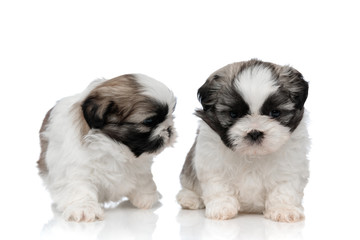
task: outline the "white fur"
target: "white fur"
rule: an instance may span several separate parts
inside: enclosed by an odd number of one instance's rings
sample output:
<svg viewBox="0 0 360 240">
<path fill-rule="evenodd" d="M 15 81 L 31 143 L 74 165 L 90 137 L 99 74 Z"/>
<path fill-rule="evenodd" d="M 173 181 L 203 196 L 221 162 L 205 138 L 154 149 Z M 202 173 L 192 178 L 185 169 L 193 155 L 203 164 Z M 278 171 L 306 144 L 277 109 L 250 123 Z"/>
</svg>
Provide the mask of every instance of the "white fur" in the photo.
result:
<svg viewBox="0 0 360 240">
<path fill-rule="evenodd" d="M 195 150 L 194 165 L 201 187 L 201 193 L 196 193 L 187 189 L 182 189 L 176 198 L 183 207 L 194 209 L 206 207 L 206 216 L 215 219 L 229 219 L 237 215 L 239 211 L 244 212 L 264 213 L 265 217 L 276 221 L 295 222 L 304 218 L 302 203 L 303 191 L 309 175 L 308 166 L 308 161 L 306 156 L 309 142 L 305 119 L 303 119 L 300 124 L 291 135 L 285 134 L 288 140 L 275 152 L 265 155 L 251 155 L 241 154 L 237 151 L 232 151 L 223 144 L 220 138 L 208 125 L 201 121 Z M 240 125 L 234 125 L 234 132 L 241 132 Z M 260 118 L 260 126 L 265 122 Z"/>
<path fill-rule="evenodd" d="M 173 92 L 168 89 L 164 84 L 146 75 L 142 74 L 135 74 L 135 75 L 137 79 L 145 88 L 144 94 L 150 97 L 155 98 L 159 100 L 164 103 L 172 103 L 170 107 L 169 112 L 171 112 L 175 106 L 175 98 Z"/>
<path fill-rule="evenodd" d="M 151 168 L 153 157 L 159 152 L 151 154 L 145 153 L 136 158 L 127 146 L 114 141 L 97 130 L 91 129 L 81 141 L 80 126 L 74 125 L 78 116 L 79 112 L 72 110 L 72 106 L 83 101 L 90 91 L 104 80 L 99 80 L 92 83 L 83 93 L 60 100 L 53 109 L 50 116 L 50 121 L 46 129 L 41 135 L 50 140 L 46 154 L 46 164 L 49 172 L 43 176 L 46 185 L 58 210 L 63 212 L 63 216 L 66 220 L 81 221 L 91 221 L 103 219 L 104 214 L 101 203 L 112 201 L 117 202 L 126 196 L 137 208 L 150 208 L 160 197 L 152 177 Z M 161 132 L 173 124 L 172 117 L 159 127 Z M 166 101 L 173 105 L 174 98 L 166 97 Z M 174 137 L 167 140 L 169 146 L 173 141 Z M 160 85 L 156 83 L 156 87 Z"/>
<path fill-rule="evenodd" d="M 246 69 L 238 75 L 234 82 L 236 88 L 238 92 L 244 99 L 249 105 L 251 113 L 258 113 L 262 105 L 268 96 L 275 92 L 278 88 L 272 78 L 272 74 L 270 70 L 261 66 Z"/>
</svg>

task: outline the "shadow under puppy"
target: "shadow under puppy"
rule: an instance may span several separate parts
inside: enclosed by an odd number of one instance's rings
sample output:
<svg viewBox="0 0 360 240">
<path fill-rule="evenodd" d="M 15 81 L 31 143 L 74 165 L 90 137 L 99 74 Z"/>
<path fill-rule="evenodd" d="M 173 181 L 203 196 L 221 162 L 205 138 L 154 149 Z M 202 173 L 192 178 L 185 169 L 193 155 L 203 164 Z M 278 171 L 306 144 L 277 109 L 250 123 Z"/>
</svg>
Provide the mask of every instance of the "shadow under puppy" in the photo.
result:
<svg viewBox="0 0 360 240">
<path fill-rule="evenodd" d="M 246 62 L 240 62 L 228 65 L 213 73 L 198 91 L 198 96 L 203 108 L 196 111 L 196 115 L 201 118 L 196 140 L 187 156 L 180 177 L 182 189 L 177 196 L 177 201 L 185 209 L 198 209 L 206 207 L 206 217 L 213 219 L 231 219 L 240 212 L 257 213 L 263 213 L 265 217 L 275 221 L 290 222 L 301 221 L 304 217 L 302 203 L 303 191 L 307 183 L 309 175 L 307 153 L 309 146 L 309 138 L 304 118 L 305 112 L 304 106 L 308 93 L 308 84 L 300 73 L 292 67 L 278 65 L 253 59 Z"/>
<path fill-rule="evenodd" d="M 124 197 L 128 197 L 132 204 L 139 208 L 150 208 L 161 197 L 152 178 L 151 168 L 153 157 L 160 153 L 163 149 L 173 144 L 176 137 L 172 115 L 176 104 L 176 100 L 172 92 L 163 84 L 147 76 L 139 74 L 125 75 L 109 80 L 97 80 L 91 83 L 85 91 L 80 94 L 62 99 L 47 113 L 40 130 L 41 152 L 38 164 L 40 174 L 44 181 L 58 210 L 62 212 L 65 219 L 72 221 L 93 221 L 103 219 L 103 211 L 101 203 L 120 200 Z"/>
</svg>

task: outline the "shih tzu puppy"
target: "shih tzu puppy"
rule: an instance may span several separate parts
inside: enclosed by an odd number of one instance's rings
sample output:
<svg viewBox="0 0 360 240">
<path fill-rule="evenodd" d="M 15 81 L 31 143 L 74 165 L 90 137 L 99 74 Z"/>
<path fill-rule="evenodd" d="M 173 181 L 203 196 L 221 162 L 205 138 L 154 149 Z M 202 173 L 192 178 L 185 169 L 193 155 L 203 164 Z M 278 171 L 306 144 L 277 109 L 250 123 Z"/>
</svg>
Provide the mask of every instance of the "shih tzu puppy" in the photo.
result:
<svg viewBox="0 0 360 240">
<path fill-rule="evenodd" d="M 132 204 L 139 208 L 149 208 L 158 201 L 160 195 L 152 178 L 151 167 L 153 158 L 165 148 L 173 144 L 176 134 L 173 124 L 173 113 L 176 104 L 176 100 L 172 92 L 163 84 L 147 76 L 139 74 L 125 75 L 109 80 L 97 80 L 90 84 L 86 90 L 80 94 L 62 99 L 46 114 L 40 132 L 41 152 L 38 164 L 40 174 L 44 181 L 58 210 L 62 212 L 64 219 L 72 221 L 93 221 L 103 219 L 102 203 L 112 201 L 116 202 L 127 196 Z"/>
<path fill-rule="evenodd" d="M 253 213 L 263 213 L 265 217 L 275 221 L 288 222 L 295 222 L 304 219 L 302 203 L 303 192 L 309 176 L 307 153 L 309 146 L 309 139 L 305 119 L 306 114 L 304 106 L 308 93 L 308 84 L 303 78 L 302 74 L 290 66 L 282 66 L 253 59 L 246 62 L 240 62 L 228 65 L 213 73 L 198 91 L 198 96 L 203 108 L 196 111 L 196 115 L 201 119 L 196 140 L 186 158 L 180 177 L 182 189 L 177 196 L 178 203 L 185 209 L 195 209 L 206 208 L 205 214 L 210 219 L 231 219 L 240 212 Z"/>
</svg>

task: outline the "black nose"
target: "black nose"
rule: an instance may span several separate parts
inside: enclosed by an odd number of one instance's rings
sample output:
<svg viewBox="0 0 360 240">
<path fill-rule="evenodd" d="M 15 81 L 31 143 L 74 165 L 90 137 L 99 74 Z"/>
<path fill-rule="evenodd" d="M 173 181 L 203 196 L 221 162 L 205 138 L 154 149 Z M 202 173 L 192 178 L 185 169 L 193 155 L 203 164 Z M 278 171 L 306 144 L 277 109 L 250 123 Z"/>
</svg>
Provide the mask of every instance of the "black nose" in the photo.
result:
<svg viewBox="0 0 360 240">
<path fill-rule="evenodd" d="M 167 130 L 169 138 L 172 136 L 172 128 L 170 127 L 168 127 Z"/>
<path fill-rule="evenodd" d="M 250 131 L 247 135 L 248 138 L 253 141 L 257 141 L 262 139 L 264 135 L 264 133 L 260 131 L 256 130 L 251 130 L 253 131 Z"/>
</svg>

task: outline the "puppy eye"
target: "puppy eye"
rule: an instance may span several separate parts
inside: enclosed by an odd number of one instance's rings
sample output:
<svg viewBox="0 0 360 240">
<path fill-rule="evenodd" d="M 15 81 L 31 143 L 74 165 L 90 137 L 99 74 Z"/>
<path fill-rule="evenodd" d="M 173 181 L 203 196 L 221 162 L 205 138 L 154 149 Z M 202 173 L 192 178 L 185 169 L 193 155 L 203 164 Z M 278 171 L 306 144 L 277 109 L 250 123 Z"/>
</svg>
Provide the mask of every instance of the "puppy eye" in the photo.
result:
<svg viewBox="0 0 360 240">
<path fill-rule="evenodd" d="M 145 119 L 142 123 L 147 126 L 151 126 L 155 121 L 154 122 L 154 117 L 150 117 L 150 118 Z"/>
<path fill-rule="evenodd" d="M 278 110 L 273 110 L 268 114 L 273 118 L 278 118 L 281 114 L 282 113 Z"/>
<path fill-rule="evenodd" d="M 238 118 L 239 114 L 238 116 L 238 113 L 231 111 L 230 110 L 230 114 L 229 112 L 231 118 L 234 118 L 232 119 Z"/>
</svg>

